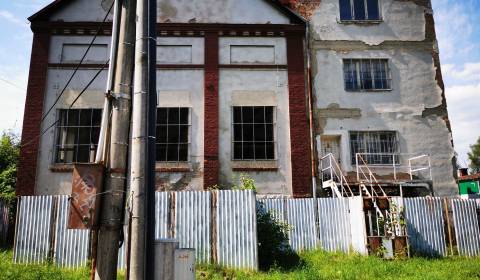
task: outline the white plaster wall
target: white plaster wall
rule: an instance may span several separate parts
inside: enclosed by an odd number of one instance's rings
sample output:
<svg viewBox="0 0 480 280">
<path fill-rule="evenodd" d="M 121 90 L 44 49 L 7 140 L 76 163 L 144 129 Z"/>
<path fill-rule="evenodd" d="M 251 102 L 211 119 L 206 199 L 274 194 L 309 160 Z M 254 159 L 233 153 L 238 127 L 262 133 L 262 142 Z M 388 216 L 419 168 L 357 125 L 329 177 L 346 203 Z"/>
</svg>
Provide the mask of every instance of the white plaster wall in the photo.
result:
<svg viewBox="0 0 480 280">
<path fill-rule="evenodd" d="M 315 40 L 338 41 L 346 40 L 351 41 L 362 41 L 370 45 L 377 45 L 385 41 L 397 40 L 408 41 L 421 41 L 425 39 L 425 16 L 426 8 L 418 5 L 410 1 L 386 0 L 380 0 L 381 6 L 381 14 L 383 18 L 382 22 L 365 24 L 360 23 L 354 24 L 340 22 L 339 0 L 322 0 L 318 7 L 311 18 L 312 36 Z"/>
<path fill-rule="evenodd" d="M 62 9 L 61 9 L 52 15 L 51 20 L 54 21 L 79 22 L 101 22 L 104 18 L 111 5 L 112 1 L 110 0 L 73 0 L 75 1 L 70 1 L 71 3 Z M 108 18 L 109 22 L 112 20 L 113 8 Z"/>
<path fill-rule="evenodd" d="M 342 164 L 344 169 L 348 171 L 354 171 L 350 161 L 350 149 L 348 131 L 360 130 L 371 131 L 386 130 L 397 131 L 399 135 L 401 153 L 413 155 L 430 154 L 432 158 L 432 167 L 435 193 L 442 195 L 454 194 L 456 188 L 451 161 L 454 153 L 451 143 L 451 135 L 442 119 L 436 116 L 422 118 L 423 109 L 436 107 L 441 104 L 441 91 L 435 80 L 435 70 L 431 53 L 400 48 L 394 50 L 337 52 L 330 50 L 319 50 L 315 52 L 316 73 L 314 81 L 314 89 L 316 97 L 316 109 L 323 109 L 335 103 L 341 108 L 360 108 L 362 117 L 358 119 L 327 119 L 323 131 L 323 135 L 341 135 Z M 348 92 L 344 90 L 343 65 L 342 58 L 388 58 L 393 81 L 392 91 L 372 92 Z M 317 140 L 318 149 L 322 146 L 318 135 Z M 403 165 L 407 157 L 404 157 Z"/>
<path fill-rule="evenodd" d="M 257 70 L 220 70 L 220 77 L 219 93 L 220 97 L 220 137 L 219 150 L 220 172 L 220 184 L 231 187 L 232 183 L 237 184 L 240 176 L 243 173 L 247 174 L 255 180 L 257 188 L 259 194 L 292 194 L 292 188 L 290 146 L 289 111 L 288 86 L 287 84 L 288 76 L 286 71 Z M 233 164 L 231 146 L 232 145 L 231 116 L 232 105 L 240 105 L 251 106 L 256 103 L 259 106 L 271 106 L 272 102 L 276 102 L 277 114 L 276 136 L 277 145 L 276 147 L 277 159 L 276 165 L 279 171 L 273 172 L 232 172 Z M 244 99 L 238 95 L 246 94 L 250 98 Z M 273 92 L 275 98 L 271 97 Z"/>
<path fill-rule="evenodd" d="M 49 63 L 62 63 L 62 52 L 64 44 L 70 44 L 75 45 L 75 44 L 88 46 L 93 38 L 93 36 L 51 36 L 51 45 L 49 55 Z M 93 44 L 98 45 L 106 45 L 108 46 L 106 54 L 107 54 L 107 57 L 101 56 L 102 57 L 97 56 L 87 55 L 87 58 L 91 61 L 86 61 L 83 63 L 90 63 L 94 62 L 99 63 L 103 63 L 109 59 L 111 38 L 107 36 L 98 36 Z"/>
<path fill-rule="evenodd" d="M 192 37 L 157 37 L 157 47 L 174 46 L 191 46 L 190 54 L 191 61 L 186 64 L 204 64 L 205 57 L 204 52 L 204 38 Z M 170 61 L 167 56 L 163 61 L 159 61 L 160 64 L 175 64 L 179 61 L 184 57 L 184 53 L 180 51 L 171 53 Z M 157 56 L 157 61 L 159 60 Z"/>
<path fill-rule="evenodd" d="M 266 47 L 270 46 L 273 47 L 273 55 L 274 61 L 271 63 L 264 63 L 262 64 L 287 65 L 286 46 L 286 38 L 271 38 L 259 37 L 249 38 L 227 37 L 221 37 L 220 40 L 219 52 L 220 58 L 219 57 L 220 64 L 232 64 L 231 58 L 232 56 L 231 47 L 234 46 L 246 47 L 246 51 L 250 53 L 242 52 L 236 54 L 237 58 L 240 55 L 244 55 L 250 57 L 245 61 L 249 60 L 253 62 L 244 64 L 261 64 L 260 61 L 265 61 L 264 57 L 265 55 L 270 56 L 270 54 L 265 52 L 265 50 L 260 50 L 256 53 L 255 47 Z"/>
</svg>

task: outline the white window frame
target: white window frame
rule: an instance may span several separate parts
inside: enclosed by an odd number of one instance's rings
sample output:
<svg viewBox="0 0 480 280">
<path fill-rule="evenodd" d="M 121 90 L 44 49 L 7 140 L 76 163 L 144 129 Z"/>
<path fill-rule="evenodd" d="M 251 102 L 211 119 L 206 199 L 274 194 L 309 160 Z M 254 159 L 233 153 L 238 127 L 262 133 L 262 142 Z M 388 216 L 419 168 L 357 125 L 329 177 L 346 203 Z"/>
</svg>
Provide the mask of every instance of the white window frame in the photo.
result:
<svg viewBox="0 0 480 280">
<path fill-rule="evenodd" d="M 180 155 L 179 153 L 176 161 L 169 161 L 168 158 L 168 153 L 167 155 L 167 159 L 164 161 L 160 161 L 156 158 L 155 154 L 156 162 L 160 164 L 179 163 L 189 163 L 191 160 L 191 150 L 192 128 L 192 108 L 188 106 L 184 106 L 166 107 L 158 106 L 157 109 L 176 109 L 174 108 L 183 109 L 188 109 L 188 139 L 187 143 L 177 143 L 177 145 L 187 144 L 187 160 L 185 161 L 181 161 L 179 157 Z M 167 127 L 167 143 L 160 143 L 156 140 L 155 144 L 156 146 L 161 145 L 167 145 L 167 152 L 168 150 L 168 144 L 175 144 L 173 143 L 168 143 L 168 115 L 167 118 L 167 124 L 162 124 L 156 123 L 156 127 L 160 126 L 161 125 L 166 125 Z M 156 139 L 160 139 L 159 138 L 156 134 Z M 183 124 L 177 124 L 180 125 L 185 125 Z M 180 147 L 179 145 L 178 148 Z"/>
</svg>

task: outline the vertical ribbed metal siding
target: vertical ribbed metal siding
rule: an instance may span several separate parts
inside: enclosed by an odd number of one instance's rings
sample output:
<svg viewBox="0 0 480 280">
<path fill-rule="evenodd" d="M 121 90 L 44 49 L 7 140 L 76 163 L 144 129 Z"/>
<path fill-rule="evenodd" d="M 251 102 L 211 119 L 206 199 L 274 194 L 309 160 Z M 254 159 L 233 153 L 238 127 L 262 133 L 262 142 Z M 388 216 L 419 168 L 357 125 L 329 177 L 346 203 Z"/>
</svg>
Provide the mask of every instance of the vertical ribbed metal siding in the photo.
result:
<svg viewBox="0 0 480 280">
<path fill-rule="evenodd" d="M 9 221 L 9 209 L 6 203 L 0 200 L 0 246 L 5 245 L 6 243 L 8 231 Z"/>
<path fill-rule="evenodd" d="M 175 192 L 175 215 L 176 219 L 175 224 L 175 234 L 174 238 L 178 240 L 180 248 L 196 248 L 196 257 L 199 262 L 206 263 L 210 261 L 211 255 L 211 234 L 210 230 L 211 220 L 211 192 Z"/>
<path fill-rule="evenodd" d="M 447 252 L 446 247 L 446 240 L 444 228 L 444 220 L 442 208 L 442 200 L 439 198 L 404 198 L 405 208 L 405 215 L 407 223 L 407 230 L 409 237 L 411 248 L 414 253 L 431 256 L 446 256 Z"/>
<path fill-rule="evenodd" d="M 286 204 L 287 206 L 287 222 L 290 228 L 290 247 L 297 252 L 314 249 L 317 248 L 317 234 L 315 214 L 315 199 L 289 199 Z"/>
<path fill-rule="evenodd" d="M 262 199 L 258 200 L 260 208 L 261 207 L 263 207 L 263 209 L 271 214 L 276 221 L 281 222 L 286 222 L 286 200 L 284 199 Z"/>
<path fill-rule="evenodd" d="M 334 252 L 336 251 L 349 252 L 351 244 L 351 234 L 349 214 L 349 203 L 347 198 L 321 198 L 317 200 L 318 205 L 319 233 L 320 244 L 322 248 L 327 251 Z"/>
<path fill-rule="evenodd" d="M 217 199 L 216 226 L 217 230 L 217 238 L 216 243 L 217 247 L 218 263 L 225 266 L 237 268 L 254 269 L 258 269 L 258 254 L 256 222 L 256 199 L 253 191 L 216 191 Z"/>
<path fill-rule="evenodd" d="M 57 196 L 58 202 L 56 217 L 55 240 L 55 261 L 59 266 L 72 268 L 76 268 L 86 265 L 88 260 L 88 251 L 90 235 L 90 230 L 77 230 L 67 229 L 69 210 L 69 196 Z"/>
<path fill-rule="evenodd" d="M 459 255 L 472 257 L 480 255 L 480 230 L 478 222 L 477 209 L 476 200 L 466 200 L 452 199 L 451 203 L 453 214 L 453 220 L 455 228 L 455 234 Z"/>
<path fill-rule="evenodd" d="M 167 192 L 156 192 L 155 197 L 155 208 L 156 206 L 155 213 L 155 240 L 166 239 L 171 238 L 169 231 L 169 222 L 170 208 L 169 204 L 170 198 L 170 194 Z"/>
<path fill-rule="evenodd" d="M 16 231 L 16 236 L 14 252 L 14 263 L 41 263 L 47 260 L 50 247 L 50 238 L 52 233 L 51 229 L 54 198 L 53 196 L 37 196 L 35 197 L 22 197 L 18 199 L 19 209 Z"/>
</svg>

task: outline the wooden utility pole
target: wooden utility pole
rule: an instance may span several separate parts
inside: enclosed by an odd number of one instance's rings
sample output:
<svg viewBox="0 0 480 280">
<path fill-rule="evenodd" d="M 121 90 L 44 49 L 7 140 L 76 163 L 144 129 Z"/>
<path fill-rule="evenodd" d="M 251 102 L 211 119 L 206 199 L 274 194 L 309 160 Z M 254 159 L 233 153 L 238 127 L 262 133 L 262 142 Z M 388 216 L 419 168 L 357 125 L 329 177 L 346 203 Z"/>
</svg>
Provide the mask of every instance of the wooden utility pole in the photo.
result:
<svg viewBox="0 0 480 280">
<path fill-rule="evenodd" d="M 104 192 L 100 197 L 102 201 L 100 224 L 98 239 L 97 257 L 95 275 L 96 280 L 111 280 L 116 279 L 117 269 L 118 251 L 123 229 L 123 223 L 126 185 L 129 131 L 131 112 L 131 102 L 133 63 L 135 40 L 135 18 L 136 0 L 116 0 L 122 1 L 119 34 L 119 41 L 116 62 L 113 91 L 111 95 L 111 124 L 107 139 L 108 147 L 106 161 L 106 175 Z"/>
<path fill-rule="evenodd" d="M 156 114 L 149 109 L 156 110 L 156 84 L 155 80 L 156 68 L 151 65 L 150 60 L 155 59 L 156 33 L 155 35 L 156 8 L 150 5 L 156 0 L 137 0 L 137 19 L 135 61 L 132 124 L 132 138 L 131 173 L 130 180 L 132 203 L 131 236 L 131 248 L 129 278 L 133 280 L 141 280 L 150 278 L 147 273 L 147 251 L 153 246 L 148 235 L 153 234 L 147 224 L 151 224 L 155 221 L 149 221 L 150 196 L 154 195 L 148 188 L 154 188 L 154 184 L 151 179 L 154 168 L 155 146 L 150 144 L 155 142 L 155 134 L 151 134 L 151 123 L 155 124 Z M 155 16 L 152 24 L 151 16 Z"/>
</svg>

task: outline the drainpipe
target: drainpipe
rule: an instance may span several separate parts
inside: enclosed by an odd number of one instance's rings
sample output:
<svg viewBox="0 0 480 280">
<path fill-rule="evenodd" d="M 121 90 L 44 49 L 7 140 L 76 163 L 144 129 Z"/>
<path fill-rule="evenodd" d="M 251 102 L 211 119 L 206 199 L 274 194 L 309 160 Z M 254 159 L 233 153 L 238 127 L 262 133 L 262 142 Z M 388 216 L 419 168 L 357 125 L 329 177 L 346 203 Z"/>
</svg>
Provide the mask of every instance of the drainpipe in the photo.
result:
<svg viewBox="0 0 480 280">
<path fill-rule="evenodd" d="M 317 198 L 316 189 L 317 191 L 316 178 L 316 174 L 315 149 L 315 138 L 314 129 L 313 124 L 314 126 L 313 117 L 314 119 L 313 111 L 314 105 L 312 80 L 311 57 L 310 30 L 310 26 L 309 22 L 306 22 L 306 43 L 307 51 L 306 49 L 307 69 L 307 85 L 308 99 L 309 121 L 310 137 L 311 163 L 311 167 L 312 185 L 313 191 L 312 189 L 313 198 Z"/>
</svg>

